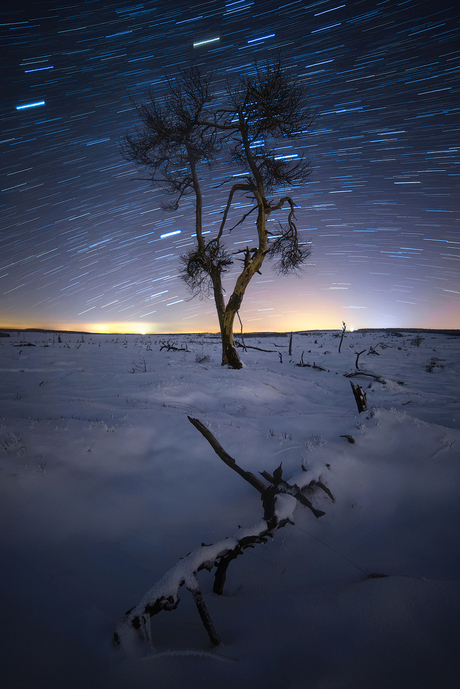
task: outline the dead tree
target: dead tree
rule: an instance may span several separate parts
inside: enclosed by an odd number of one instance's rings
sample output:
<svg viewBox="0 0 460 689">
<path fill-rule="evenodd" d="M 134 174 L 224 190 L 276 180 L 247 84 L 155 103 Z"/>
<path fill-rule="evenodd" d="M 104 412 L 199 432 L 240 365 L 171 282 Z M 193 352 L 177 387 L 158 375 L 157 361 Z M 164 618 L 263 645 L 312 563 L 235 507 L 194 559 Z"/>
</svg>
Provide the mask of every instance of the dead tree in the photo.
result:
<svg viewBox="0 0 460 689">
<path fill-rule="evenodd" d="M 124 156 L 148 170 L 152 181 L 160 184 L 174 196 L 168 208 L 176 210 L 184 195 L 193 194 L 195 200 L 196 244 L 181 257 L 183 279 L 194 296 L 214 296 L 222 343 L 222 364 L 236 369 L 243 367 L 233 339 L 234 319 L 240 308 L 247 288 L 254 275 L 259 273 L 266 256 L 273 259 L 279 274 L 287 274 L 302 267 L 311 251 L 309 243 L 302 241 L 297 228 L 295 213 L 296 204 L 289 194 L 273 199 L 270 195 L 275 188 L 299 186 L 306 180 L 311 170 L 310 162 L 300 153 L 280 155 L 279 150 L 281 142 L 296 143 L 299 151 L 315 116 L 308 104 L 304 87 L 289 76 L 278 58 L 262 67 L 257 65 L 228 89 L 225 104 L 213 107 L 209 80 L 196 69 L 184 71 L 176 82 L 169 82 L 167 97 L 162 105 L 152 95 L 149 103 L 136 107 L 144 128 L 125 138 Z M 227 200 L 223 208 L 222 219 L 214 235 L 207 236 L 203 231 L 202 169 L 216 161 L 217 156 L 235 167 L 240 178 L 237 183 L 229 173 Z M 224 233 L 246 222 L 250 215 L 254 218 L 254 243 L 242 251 L 232 252 L 225 246 Z M 223 277 L 237 259 L 241 261 L 241 269 L 226 301 Z M 250 209 L 230 223 L 233 204 L 242 195 L 249 200 Z M 267 222 L 274 213 L 287 210 L 285 223 L 272 232 Z"/>
<path fill-rule="evenodd" d="M 241 306 L 245 292 L 253 276 L 260 271 L 266 256 L 276 260 L 276 268 L 280 274 L 288 274 L 303 265 L 310 253 L 310 246 L 300 240 L 295 220 L 295 203 L 289 195 L 275 200 L 269 199 L 269 193 L 275 187 L 297 185 L 306 180 L 311 170 L 309 160 L 296 154 L 284 156 L 276 154 L 275 145 L 284 139 L 294 140 L 303 138 L 313 122 L 314 114 L 307 105 L 305 90 L 297 83 L 289 78 L 278 59 L 262 67 L 256 66 L 251 75 L 241 78 L 238 84 L 228 89 L 228 104 L 223 108 L 215 111 L 204 122 L 205 126 L 221 133 L 227 142 L 230 158 L 243 172 L 241 180 L 231 186 L 220 226 L 216 236 L 209 241 L 205 250 L 191 250 L 183 258 L 185 283 L 194 291 L 205 283 L 212 285 L 221 331 L 223 351 L 222 363 L 238 369 L 242 366 L 233 341 L 233 325 L 235 316 Z M 214 261 L 209 262 L 209 251 L 220 253 L 223 247 L 223 233 L 235 196 L 242 194 L 250 201 L 251 208 L 231 227 L 230 231 L 242 223 L 254 212 L 257 242 L 243 250 L 242 267 L 226 304 L 223 295 L 222 271 L 214 269 Z M 288 207 L 287 226 L 279 225 L 278 232 L 272 233 L 267 226 L 269 216 L 283 208 Z"/>
<path fill-rule="evenodd" d="M 342 330 L 341 337 L 338 350 L 339 354 L 341 352 L 341 348 L 345 332 L 346 332 L 346 326 L 345 322 L 342 322 Z"/>
<path fill-rule="evenodd" d="M 243 469 L 224 449 L 210 431 L 197 419 L 187 418 L 209 443 L 221 460 L 260 493 L 263 507 L 263 519 L 251 528 L 240 528 L 234 536 L 210 545 L 203 545 L 180 560 L 148 591 L 137 605 L 126 613 L 124 620 L 118 626 L 114 636 L 114 643 L 120 646 L 133 629 L 137 630 L 145 640 L 152 641 L 151 636 L 150 621 L 151 617 L 161 612 L 174 610 L 179 603 L 179 589 L 184 585 L 191 592 L 201 620 L 207 632 L 212 645 L 217 646 L 222 642 L 213 623 L 200 589 L 197 573 L 205 569 L 209 571 L 215 568 L 213 592 L 222 595 L 229 564 L 247 549 L 266 543 L 268 539 L 273 537 L 277 530 L 289 524 L 293 524 L 293 515 L 297 502 L 308 508 L 318 518 L 325 514 L 322 510 L 317 509 L 304 494 L 305 489 L 312 495 L 317 487 L 334 500 L 333 495 L 319 477 L 312 479 L 305 470 L 295 477 L 294 482 L 288 482 L 282 477 L 282 464 L 271 474 L 266 471 L 260 472 L 268 484 L 252 473 Z"/>
</svg>

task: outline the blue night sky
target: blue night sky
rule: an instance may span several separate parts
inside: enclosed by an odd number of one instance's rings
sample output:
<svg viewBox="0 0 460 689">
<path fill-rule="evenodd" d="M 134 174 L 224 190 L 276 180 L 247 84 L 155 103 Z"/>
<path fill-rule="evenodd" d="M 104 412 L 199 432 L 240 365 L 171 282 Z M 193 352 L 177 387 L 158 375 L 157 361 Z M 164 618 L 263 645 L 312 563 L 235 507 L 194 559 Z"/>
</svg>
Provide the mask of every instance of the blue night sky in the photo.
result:
<svg viewBox="0 0 460 689">
<path fill-rule="evenodd" d="M 1 142 L 0 327 L 33 327 L 129 332 L 185 332 L 218 330 L 213 300 L 192 300 L 179 276 L 178 256 L 193 242 L 193 207 L 189 198 L 176 214 L 162 211 L 163 191 L 141 180 L 142 173 L 120 156 L 121 138 L 137 125 L 131 100 L 144 100 L 150 89 L 161 97 L 167 75 L 171 77 L 192 64 L 212 71 L 216 89 L 280 50 L 288 70 L 308 87 L 310 105 L 319 111 L 313 130 L 304 143 L 314 168 L 307 184 L 289 191 L 298 205 L 297 220 L 303 238 L 313 245 L 307 267 L 297 276 L 277 278 L 267 262 L 249 286 L 240 314 L 246 330 L 299 330 L 350 327 L 460 327 L 460 225 L 459 192 L 460 94 L 460 15 L 456 2 L 351 0 L 335 1 L 211 0 L 199 3 L 170 0 L 127 2 L 93 0 L 86 2 L 16 2 L 1 13 L 2 73 Z M 203 173 L 205 229 L 212 232 L 219 223 L 225 196 L 216 186 L 229 174 L 239 173 L 223 164 Z M 236 250 L 254 241 L 253 215 L 227 237 L 227 246 Z M 236 223 L 246 200 L 240 197 L 231 217 Z M 296 151 L 288 142 L 280 142 L 284 154 Z"/>
</svg>

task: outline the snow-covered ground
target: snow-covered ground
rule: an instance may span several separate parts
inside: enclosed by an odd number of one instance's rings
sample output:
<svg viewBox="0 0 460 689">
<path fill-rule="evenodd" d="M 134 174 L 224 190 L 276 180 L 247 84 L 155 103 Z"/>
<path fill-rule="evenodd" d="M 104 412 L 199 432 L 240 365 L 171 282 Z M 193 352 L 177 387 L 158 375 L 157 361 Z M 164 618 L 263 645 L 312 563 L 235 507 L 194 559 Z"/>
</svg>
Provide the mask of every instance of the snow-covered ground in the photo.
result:
<svg viewBox="0 0 460 689">
<path fill-rule="evenodd" d="M 115 689 L 174 688 L 399 689 L 460 686 L 460 338 L 441 334 L 370 332 L 345 333 L 340 355 L 338 332 L 294 334 L 292 357 L 288 353 L 289 336 L 246 337 L 246 345 L 271 350 L 241 352 L 246 367 L 239 371 L 221 368 L 219 338 L 211 335 L 147 336 L 15 333 L 0 339 L 0 391 L 1 647 L 0 682 L 5 689 Z M 152 644 L 135 640 L 115 649 L 112 634 L 125 615 L 178 560 L 203 544 L 215 543 L 261 521 L 263 514 L 259 493 L 221 461 L 186 416 L 202 420 L 225 449 L 245 470 L 273 472 L 282 460 L 285 479 L 305 470 L 332 490 L 334 502 L 321 489 L 311 500 L 326 514 L 318 519 L 299 503 L 294 514 L 295 523 L 277 531 L 272 541 L 248 550 L 230 565 L 223 597 L 212 593 L 213 575 L 204 570 L 198 576 L 207 606 L 223 644 L 212 647 L 189 592 L 182 587 L 178 609 L 151 618 Z M 369 412 L 358 413 L 349 380 L 366 390 Z M 357 352 L 359 369 L 379 376 L 344 377 L 356 369 Z M 163 341 L 189 351 L 159 350 Z"/>
</svg>

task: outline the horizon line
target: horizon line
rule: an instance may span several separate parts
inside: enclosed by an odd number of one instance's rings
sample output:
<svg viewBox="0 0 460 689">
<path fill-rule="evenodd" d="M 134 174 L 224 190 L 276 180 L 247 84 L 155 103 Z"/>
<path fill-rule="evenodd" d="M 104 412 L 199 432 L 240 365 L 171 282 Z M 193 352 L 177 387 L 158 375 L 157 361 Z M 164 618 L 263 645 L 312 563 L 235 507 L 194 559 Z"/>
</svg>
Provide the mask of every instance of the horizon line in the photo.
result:
<svg viewBox="0 0 460 689">
<path fill-rule="evenodd" d="M 127 332 L 119 331 L 103 332 L 92 330 L 82 330 L 34 327 L 27 328 L 9 327 L 0 326 L 0 333 L 7 332 L 27 332 L 50 333 L 84 334 L 89 335 L 126 335 L 147 337 L 156 336 L 160 336 L 211 335 L 221 336 L 219 330 L 207 330 L 180 332 L 173 332 L 169 331 L 144 333 L 140 332 Z M 371 331 L 396 331 L 456 334 L 460 335 L 460 328 L 442 327 L 429 328 L 425 327 L 399 327 L 384 326 L 380 327 L 364 327 L 348 329 L 345 332 L 351 333 Z M 341 332 L 342 328 L 310 328 L 312 329 L 290 330 L 268 330 L 240 332 L 233 332 L 234 336 L 241 336 L 246 337 L 267 334 L 289 335 L 289 334 L 331 332 Z"/>
</svg>

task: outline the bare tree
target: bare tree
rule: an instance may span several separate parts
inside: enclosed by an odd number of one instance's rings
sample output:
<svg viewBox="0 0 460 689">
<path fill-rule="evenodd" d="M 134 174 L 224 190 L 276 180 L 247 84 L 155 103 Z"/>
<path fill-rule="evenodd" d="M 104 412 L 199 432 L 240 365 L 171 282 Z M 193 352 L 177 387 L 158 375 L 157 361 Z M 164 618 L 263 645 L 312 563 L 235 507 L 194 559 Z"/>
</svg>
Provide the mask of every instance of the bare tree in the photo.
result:
<svg viewBox="0 0 460 689">
<path fill-rule="evenodd" d="M 176 87 L 170 81 L 168 96 L 163 107 L 152 96 L 149 103 L 136 108 L 144 127 L 133 135 L 126 137 L 124 151 L 126 157 L 150 170 L 152 180 L 160 183 L 175 196 L 169 207 L 175 210 L 184 194 L 194 193 L 196 212 L 196 245 L 181 257 L 183 268 L 182 277 L 193 294 L 213 294 L 222 338 L 222 364 L 237 368 L 242 366 L 233 338 L 233 324 L 250 281 L 260 270 L 266 256 L 275 260 L 278 273 L 286 274 L 298 269 L 310 254 L 310 246 L 300 240 L 295 220 L 295 204 L 291 196 L 285 195 L 274 199 L 269 196 L 276 188 L 298 186 L 306 180 L 311 170 L 310 162 L 301 154 L 279 155 L 279 144 L 283 139 L 293 142 L 303 139 L 312 125 L 314 114 L 308 105 L 304 88 L 288 76 L 278 59 L 261 67 L 256 65 L 250 75 L 241 77 L 237 85 L 228 85 L 226 106 L 212 106 L 208 79 L 194 69 L 183 72 Z M 214 236 L 204 239 L 202 219 L 202 195 L 197 170 L 198 164 L 211 164 L 220 150 L 240 169 L 239 181 L 232 184 L 228 179 L 229 190 L 220 225 Z M 254 244 L 232 254 L 225 245 L 224 235 L 234 201 L 241 193 L 249 200 L 251 207 L 228 231 L 243 223 L 254 212 L 256 234 Z M 236 261 L 240 259 L 242 266 L 226 303 L 223 276 Z M 271 214 L 282 209 L 287 209 L 286 223 L 272 233 L 266 223 Z"/>
</svg>

